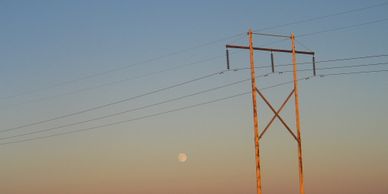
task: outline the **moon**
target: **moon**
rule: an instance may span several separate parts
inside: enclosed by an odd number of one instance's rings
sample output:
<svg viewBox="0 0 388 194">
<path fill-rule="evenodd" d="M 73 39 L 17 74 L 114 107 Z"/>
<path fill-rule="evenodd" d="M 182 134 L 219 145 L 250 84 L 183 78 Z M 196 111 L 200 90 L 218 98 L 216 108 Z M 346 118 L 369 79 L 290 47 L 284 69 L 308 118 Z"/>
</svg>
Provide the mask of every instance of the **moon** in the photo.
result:
<svg viewBox="0 0 388 194">
<path fill-rule="evenodd" d="M 179 153 L 177 159 L 178 157 L 178 161 L 183 163 L 187 161 L 188 157 L 189 156 L 185 153 Z"/>
</svg>

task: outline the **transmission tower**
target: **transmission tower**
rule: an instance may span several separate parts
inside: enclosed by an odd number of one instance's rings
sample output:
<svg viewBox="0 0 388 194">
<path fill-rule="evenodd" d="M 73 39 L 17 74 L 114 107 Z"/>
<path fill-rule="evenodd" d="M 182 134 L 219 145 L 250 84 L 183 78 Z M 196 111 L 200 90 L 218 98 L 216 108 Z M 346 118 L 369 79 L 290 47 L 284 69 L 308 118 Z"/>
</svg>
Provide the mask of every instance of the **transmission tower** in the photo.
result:
<svg viewBox="0 0 388 194">
<path fill-rule="evenodd" d="M 250 29 L 248 33 L 249 39 L 249 46 L 230 45 L 226 44 L 226 51 L 227 69 L 230 69 L 229 58 L 229 48 L 240 49 L 248 49 L 250 53 L 251 89 L 252 87 L 252 98 L 254 129 L 255 154 L 256 164 L 257 192 L 258 194 L 262 194 L 262 189 L 260 163 L 260 140 L 276 118 L 278 118 L 291 135 L 297 141 L 298 155 L 299 181 L 299 186 L 300 194 L 304 194 L 304 183 L 303 166 L 302 147 L 301 132 L 300 119 L 299 104 L 298 87 L 297 64 L 296 55 L 299 54 L 312 56 L 313 72 L 314 76 L 316 75 L 315 66 L 315 52 L 295 50 L 295 36 L 293 32 L 290 36 L 286 36 L 273 34 L 255 33 Z M 256 85 L 255 75 L 254 54 L 255 50 L 271 53 L 272 72 L 275 72 L 274 55 L 272 54 L 276 52 L 285 53 L 292 53 L 293 77 L 293 88 L 278 110 L 275 109 L 268 99 L 267 99 Z M 291 50 L 273 48 L 253 47 L 253 35 L 269 36 L 281 38 L 286 38 L 291 40 Z M 274 114 L 272 118 L 261 133 L 259 129 L 259 119 L 257 101 L 257 93 L 264 102 L 265 102 Z M 280 115 L 281 112 L 294 94 L 294 99 L 296 126 L 296 134 Z"/>
</svg>

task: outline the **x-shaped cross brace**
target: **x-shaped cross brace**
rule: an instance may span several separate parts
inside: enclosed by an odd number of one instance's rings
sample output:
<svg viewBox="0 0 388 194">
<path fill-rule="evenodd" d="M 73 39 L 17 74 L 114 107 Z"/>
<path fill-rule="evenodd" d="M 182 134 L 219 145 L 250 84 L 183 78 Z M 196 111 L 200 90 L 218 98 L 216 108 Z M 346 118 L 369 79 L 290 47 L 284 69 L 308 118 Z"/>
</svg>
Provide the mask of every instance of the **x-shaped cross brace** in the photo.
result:
<svg viewBox="0 0 388 194">
<path fill-rule="evenodd" d="M 255 88 L 257 92 L 264 101 L 272 111 L 275 114 L 262 132 L 259 136 L 259 139 L 263 138 L 262 137 L 269 128 L 276 118 L 278 118 L 281 122 L 294 138 L 298 143 L 298 139 L 297 137 L 291 129 L 279 114 L 283 109 L 291 97 L 294 93 L 295 90 L 293 89 L 280 107 L 277 112 L 267 99 L 260 91 L 258 88 Z"/>
</svg>

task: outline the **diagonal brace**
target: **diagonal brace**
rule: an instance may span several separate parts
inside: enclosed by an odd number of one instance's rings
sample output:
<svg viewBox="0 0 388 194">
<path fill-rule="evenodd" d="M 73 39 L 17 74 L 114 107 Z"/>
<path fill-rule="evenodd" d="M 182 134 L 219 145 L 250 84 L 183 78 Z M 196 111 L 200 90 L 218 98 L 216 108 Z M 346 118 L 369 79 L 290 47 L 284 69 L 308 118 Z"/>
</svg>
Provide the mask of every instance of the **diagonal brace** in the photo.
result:
<svg viewBox="0 0 388 194">
<path fill-rule="evenodd" d="M 280 108 L 278 109 L 277 114 L 278 116 L 288 102 L 294 92 L 294 91 L 293 89 L 286 99 L 282 104 Z M 277 118 L 276 113 L 271 119 L 265 128 L 262 132 L 259 137 L 260 140 L 262 137 L 272 124 L 276 118 L 276 116 Z"/>
<path fill-rule="evenodd" d="M 256 88 L 255 88 L 257 92 L 261 97 L 264 101 L 269 107 L 273 112 L 275 115 L 281 122 L 294 138 L 297 142 L 299 142 L 297 137 L 293 132 L 291 129 L 282 118 L 273 107 L 270 103 L 260 91 Z M 292 94 L 294 92 L 293 90 Z"/>
</svg>

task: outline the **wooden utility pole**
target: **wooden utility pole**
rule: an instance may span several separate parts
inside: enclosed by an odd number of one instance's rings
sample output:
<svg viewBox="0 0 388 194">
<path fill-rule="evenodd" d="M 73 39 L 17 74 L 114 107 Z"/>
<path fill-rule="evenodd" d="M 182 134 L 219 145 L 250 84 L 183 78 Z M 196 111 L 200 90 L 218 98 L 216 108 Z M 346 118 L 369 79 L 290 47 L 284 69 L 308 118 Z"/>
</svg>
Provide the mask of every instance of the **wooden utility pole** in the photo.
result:
<svg viewBox="0 0 388 194">
<path fill-rule="evenodd" d="M 299 182 L 300 194 L 304 194 L 304 185 L 303 164 L 302 149 L 301 132 L 300 121 L 299 102 L 299 98 L 296 55 L 299 54 L 312 55 L 313 73 L 314 77 L 316 75 L 315 68 L 315 53 L 308 51 L 298 51 L 295 47 L 295 37 L 294 32 L 289 36 L 271 34 L 255 33 L 250 29 L 248 33 L 249 39 L 249 46 L 230 45 L 226 45 L 226 48 L 249 49 L 250 53 L 250 62 L 251 78 L 253 110 L 254 131 L 255 151 L 256 167 L 257 189 L 257 194 L 262 194 L 260 158 L 260 140 L 276 118 L 278 118 L 291 135 L 297 141 L 299 169 Z M 293 87 L 290 93 L 277 111 L 256 85 L 256 81 L 254 61 L 254 50 L 266 51 L 271 53 L 270 58 L 271 56 L 272 73 L 276 72 L 275 71 L 274 57 L 273 53 L 277 52 L 286 53 L 292 53 L 293 75 Z M 255 47 L 253 45 L 253 35 L 271 36 L 274 37 L 287 38 L 291 39 L 291 50 L 283 49 Z M 273 113 L 274 115 L 261 133 L 259 130 L 259 119 L 257 98 L 256 94 L 259 94 L 262 100 L 266 103 Z M 292 96 L 294 94 L 296 127 L 297 133 L 296 135 L 291 128 L 280 115 L 280 114 L 283 109 Z M 230 69 L 229 58 L 229 49 L 226 53 L 227 61 L 227 69 Z"/>
<path fill-rule="evenodd" d="M 251 79 L 252 97 L 253 113 L 254 127 L 254 131 L 255 151 L 256 167 L 257 187 L 257 192 L 258 194 L 262 194 L 261 183 L 260 162 L 260 158 L 259 137 L 259 125 L 257 107 L 256 88 L 256 84 L 254 60 L 253 39 L 252 30 L 250 29 L 248 33 L 249 35 L 249 40 L 250 60 Z"/>
<path fill-rule="evenodd" d="M 292 53 L 293 73 L 294 88 L 295 114 L 297 132 L 297 136 L 298 140 L 297 139 L 298 146 L 298 150 L 299 170 L 299 176 L 300 194 L 304 194 L 304 182 L 303 167 L 302 148 L 301 135 L 300 118 L 299 105 L 298 86 L 297 67 L 296 58 L 295 37 L 294 33 L 291 34 L 292 49 Z"/>
</svg>

